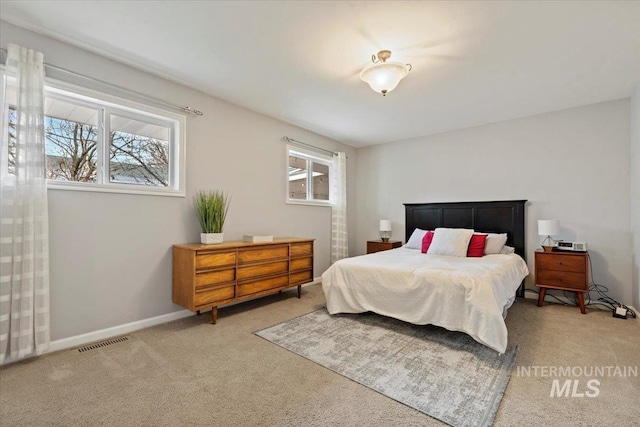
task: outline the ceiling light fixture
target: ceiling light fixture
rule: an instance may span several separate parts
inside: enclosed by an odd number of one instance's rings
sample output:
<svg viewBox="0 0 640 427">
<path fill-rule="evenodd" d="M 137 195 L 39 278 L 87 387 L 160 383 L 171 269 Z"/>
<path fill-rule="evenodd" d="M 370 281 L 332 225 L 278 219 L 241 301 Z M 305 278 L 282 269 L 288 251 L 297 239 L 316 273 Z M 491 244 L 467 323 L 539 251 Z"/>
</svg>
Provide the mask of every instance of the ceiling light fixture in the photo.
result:
<svg viewBox="0 0 640 427">
<path fill-rule="evenodd" d="M 393 90 L 412 68 L 411 64 L 405 64 L 397 62 L 385 62 L 391 57 L 391 51 L 385 50 L 381 50 L 376 56 L 372 54 L 372 64 L 365 68 L 360 75 L 361 80 L 369 84 L 371 89 L 385 96 L 389 92 Z"/>
</svg>

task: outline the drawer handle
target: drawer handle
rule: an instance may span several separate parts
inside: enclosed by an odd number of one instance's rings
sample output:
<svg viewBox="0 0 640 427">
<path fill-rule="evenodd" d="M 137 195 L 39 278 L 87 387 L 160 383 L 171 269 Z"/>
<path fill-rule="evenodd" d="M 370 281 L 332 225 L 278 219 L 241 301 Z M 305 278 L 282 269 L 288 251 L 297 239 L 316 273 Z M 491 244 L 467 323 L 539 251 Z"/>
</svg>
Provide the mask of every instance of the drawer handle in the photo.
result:
<svg viewBox="0 0 640 427">
<path fill-rule="evenodd" d="M 563 265 L 563 263 L 561 262 L 559 262 L 559 265 Z"/>
</svg>

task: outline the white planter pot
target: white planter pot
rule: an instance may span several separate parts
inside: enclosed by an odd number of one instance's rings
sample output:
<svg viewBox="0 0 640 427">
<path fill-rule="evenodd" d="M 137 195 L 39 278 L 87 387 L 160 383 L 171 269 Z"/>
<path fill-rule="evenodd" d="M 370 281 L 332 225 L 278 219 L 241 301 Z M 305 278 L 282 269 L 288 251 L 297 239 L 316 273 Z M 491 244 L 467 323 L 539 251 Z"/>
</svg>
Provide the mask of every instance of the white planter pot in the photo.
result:
<svg viewBox="0 0 640 427">
<path fill-rule="evenodd" d="M 223 242 L 223 233 L 202 233 L 200 234 L 201 238 L 201 243 L 204 244 L 219 244 Z"/>
</svg>

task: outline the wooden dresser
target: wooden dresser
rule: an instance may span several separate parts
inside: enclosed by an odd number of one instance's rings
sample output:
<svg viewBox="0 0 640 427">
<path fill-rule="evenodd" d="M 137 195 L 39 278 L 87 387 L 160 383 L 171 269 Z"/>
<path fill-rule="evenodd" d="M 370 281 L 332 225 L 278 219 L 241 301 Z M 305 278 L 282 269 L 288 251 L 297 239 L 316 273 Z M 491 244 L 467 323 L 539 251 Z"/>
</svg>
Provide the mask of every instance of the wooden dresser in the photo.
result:
<svg viewBox="0 0 640 427">
<path fill-rule="evenodd" d="M 535 285 L 540 288 L 538 306 L 542 305 L 547 289 L 552 289 L 575 292 L 581 313 L 585 315 L 585 309 L 583 293 L 588 291 L 589 287 L 588 264 L 588 252 L 556 251 L 547 252 L 539 251 L 535 251 Z"/>
<path fill-rule="evenodd" d="M 313 249 L 314 239 L 296 238 L 280 238 L 268 243 L 250 243 L 235 241 L 213 245 L 191 244 L 173 245 L 173 302 L 195 312 L 212 307 L 212 324 L 217 322 L 217 306 L 254 298 L 297 286 L 299 299 L 301 294 L 301 285 L 313 281 Z"/>
</svg>

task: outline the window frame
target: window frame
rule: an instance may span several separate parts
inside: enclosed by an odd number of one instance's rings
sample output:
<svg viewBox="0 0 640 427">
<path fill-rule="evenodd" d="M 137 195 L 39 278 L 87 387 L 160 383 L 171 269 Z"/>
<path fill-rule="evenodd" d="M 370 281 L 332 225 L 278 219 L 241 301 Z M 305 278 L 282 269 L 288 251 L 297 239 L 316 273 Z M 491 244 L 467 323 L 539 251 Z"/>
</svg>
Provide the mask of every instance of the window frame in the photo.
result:
<svg viewBox="0 0 640 427">
<path fill-rule="evenodd" d="M 312 151 L 301 148 L 287 143 L 286 148 L 286 170 L 285 177 L 286 183 L 285 187 L 286 193 L 286 203 L 296 205 L 327 206 L 333 206 L 334 203 L 332 191 L 334 176 L 333 159 L 332 157 L 316 153 Z M 306 194 L 306 199 L 294 199 L 290 197 L 289 164 L 289 158 L 293 152 L 295 156 L 306 159 L 307 161 L 306 178 L 305 182 Z M 313 163 L 321 164 L 327 166 L 329 170 L 329 200 L 323 200 L 313 199 Z"/>
<path fill-rule="evenodd" d="M 178 197 L 186 197 L 186 115 L 177 113 L 120 97 L 47 77 L 45 77 L 45 99 L 49 97 L 80 106 L 98 110 L 97 141 L 98 147 L 96 159 L 97 163 L 96 182 L 82 182 L 47 179 L 47 190 L 66 190 Z M 168 127 L 170 133 L 168 175 L 168 186 L 164 187 L 127 183 L 110 183 L 110 155 L 109 121 L 112 114 L 144 122 Z M 3 66 L 0 71 L 4 85 L 8 77 Z"/>
</svg>

